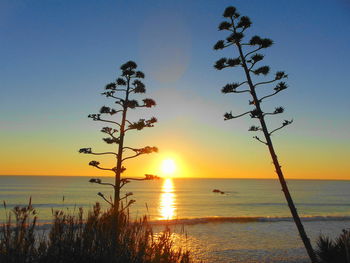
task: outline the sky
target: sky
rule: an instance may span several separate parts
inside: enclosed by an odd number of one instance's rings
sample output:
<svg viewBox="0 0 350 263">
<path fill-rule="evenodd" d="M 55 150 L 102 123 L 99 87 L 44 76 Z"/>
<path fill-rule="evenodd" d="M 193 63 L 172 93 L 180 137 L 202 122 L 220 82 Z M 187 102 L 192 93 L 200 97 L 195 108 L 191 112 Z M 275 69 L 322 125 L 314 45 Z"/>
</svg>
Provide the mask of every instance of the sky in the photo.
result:
<svg viewBox="0 0 350 263">
<path fill-rule="evenodd" d="M 294 123 L 274 135 L 273 141 L 287 179 L 350 179 L 350 86 L 349 62 L 350 58 L 350 2 L 346 0 L 311 0 L 307 1 L 261 0 L 238 1 L 196 0 L 101 1 L 85 0 L 66 1 L 60 0 L 0 0 L 0 175 L 73 175 L 102 176 L 109 175 L 87 165 L 93 158 L 106 166 L 114 166 L 114 160 L 78 154 L 78 148 L 91 147 L 97 151 L 111 148 L 100 139 L 104 136 L 99 131 L 102 125 L 87 118 L 87 114 L 94 113 L 110 102 L 100 95 L 105 85 L 118 77 L 120 64 L 133 59 L 145 74 L 146 96 L 156 99 L 157 108 L 132 111 L 129 116 L 131 120 L 155 116 L 159 121 L 155 127 L 128 135 L 126 142 L 132 147 L 157 146 L 160 153 L 138 157 L 126 164 L 128 176 L 141 176 L 147 173 L 158 173 L 163 159 L 173 159 L 177 165 L 175 177 L 276 178 L 267 148 L 252 138 L 255 134 L 247 131 L 250 125 L 258 123 L 248 117 L 229 121 L 222 120 L 226 111 L 238 114 L 249 110 L 248 97 L 240 94 L 223 94 L 219 91 L 227 83 L 243 80 L 242 69 L 215 70 L 212 65 L 221 57 L 238 55 L 233 48 L 214 52 L 213 45 L 227 35 L 217 30 L 224 10 L 229 5 L 236 6 L 239 12 L 250 17 L 253 23 L 247 34 L 268 37 L 274 40 L 274 45 L 263 53 L 267 56 L 264 63 L 270 66 L 272 71 L 285 70 L 288 75 L 288 89 L 264 103 L 263 109 L 270 110 L 277 106 L 285 106 L 285 114 L 267 119 L 271 129 L 279 126 L 284 119 L 293 119 Z"/>
</svg>

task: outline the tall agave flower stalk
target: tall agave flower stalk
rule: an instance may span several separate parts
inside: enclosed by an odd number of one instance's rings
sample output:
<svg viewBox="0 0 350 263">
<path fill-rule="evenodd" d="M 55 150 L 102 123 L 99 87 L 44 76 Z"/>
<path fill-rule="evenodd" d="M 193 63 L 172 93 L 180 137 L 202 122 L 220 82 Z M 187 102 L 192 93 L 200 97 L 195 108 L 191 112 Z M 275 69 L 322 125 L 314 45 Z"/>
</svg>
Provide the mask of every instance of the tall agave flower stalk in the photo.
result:
<svg viewBox="0 0 350 263">
<path fill-rule="evenodd" d="M 277 107 L 271 112 L 264 112 L 262 109 L 262 102 L 276 95 L 287 88 L 287 86 L 283 79 L 288 78 L 284 71 L 277 71 L 271 79 L 258 82 L 254 80 L 262 76 L 267 76 L 270 72 L 270 67 L 265 65 L 258 67 L 256 65 L 264 59 L 264 55 L 258 52 L 270 47 L 273 43 L 271 39 L 254 36 L 248 41 L 245 38 L 244 33 L 252 24 L 251 20 L 246 16 L 242 16 L 237 12 L 235 7 L 229 7 L 225 9 L 223 16 L 226 20 L 219 25 L 219 30 L 223 30 L 229 33 L 228 37 L 224 40 L 219 40 L 214 46 L 214 50 L 221 50 L 232 46 L 239 55 L 234 58 L 222 58 L 218 60 L 214 66 L 218 71 L 227 68 L 238 67 L 242 67 L 245 77 L 245 81 L 238 83 L 236 82 L 227 84 L 222 88 L 222 92 L 226 94 L 231 93 L 245 93 L 251 96 L 249 103 L 253 108 L 241 114 L 235 115 L 230 112 L 225 113 L 224 119 L 229 120 L 248 115 L 253 119 L 257 119 L 260 125 L 250 127 L 249 131 L 263 133 L 264 140 L 257 136 L 254 136 L 255 139 L 265 145 L 269 151 L 284 194 L 303 243 L 312 262 L 317 262 L 315 254 L 309 239 L 305 231 L 290 193 L 274 148 L 271 137 L 272 134 L 291 124 L 294 120 L 284 120 L 282 125 L 271 130 L 268 129 L 266 122 L 267 117 L 280 114 L 284 112 L 284 107 Z M 266 90 L 268 85 L 273 88 L 270 93 L 262 96 L 258 96 L 258 92 L 264 85 Z"/>
<path fill-rule="evenodd" d="M 114 191 L 114 200 L 105 197 L 103 193 L 100 192 L 97 194 L 118 211 L 121 209 L 125 209 L 132 204 L 135 200 L 129 200 L 123 208 L 120 207 L 120 201 L 127 199 L 133 193 L 126 193 L 122 198 L 119 191 L 128 183 L 134 180 L 140 181 L 157 179 L 158 177 L 154 175 L 146 174 L 144 178 L 140 178 L 122 177 L 122 173 L 126 170 L 124 163 L 128 160 L 145 154 L 149 154 L 158 151 L 157 147 L 146 146 L 141 148 L 130 147 L 125 145 L 125 137 L 128 132 L 139 131 L 145 128 L 153 127 L 157 120 L 155 117 L 148 119 L 140 119 L 135 122 L 128 120 L 127 116 L 128 110 L 132 110 L 142 108 L 150 108 L 156 105 L 155 101 L 149 98 L 145 98 L 140 102 L 132 98 L 132 95 L 138 94 L 146 92 L 145 84 L 141 81 L 145 76 L 143 72 L 137 70 L 137 65 L 134 61 L 129 61 L 120 67 L 121 75 L 117 78 L 115 82 L 110 83 L 105 86 L 105 90 L 102 95 L 113 101 L 117 108 L 113 108 L 106 106 L 101 107 L 99 113 L 87 115 L 93 120 L 110 125 L 102 128 L 101 132 L 108 136 L 102 139 L 107 144 L 117 146 L 109 152 L 96 152 L 89 148 L 81 148 L 78 152 L 93 155 L 110 155 L 114 157 L 116 162 L 114 167 L 107 168 L 101 166 L 99 161 L 92 160 L 88 164 L 100 170 L 112 172 L 115 176 L 115 180 L 113 184 L 104 182 L 100 179 L 96 178 L 90 179 L 90 182 L 113 187 Z"/>
</svg>

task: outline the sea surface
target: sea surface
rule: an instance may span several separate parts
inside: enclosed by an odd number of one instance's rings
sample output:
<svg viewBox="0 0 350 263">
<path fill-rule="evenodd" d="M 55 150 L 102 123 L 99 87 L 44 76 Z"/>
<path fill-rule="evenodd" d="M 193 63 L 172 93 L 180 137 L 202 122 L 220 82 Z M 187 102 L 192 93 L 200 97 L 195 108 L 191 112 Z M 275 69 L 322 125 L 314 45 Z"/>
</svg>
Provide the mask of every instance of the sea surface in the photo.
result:
<svg viewBox="0 0 350 263">
<path fill-rule="evenodd" d="M 134 182 L 126 185 L 123 193 L 130 192 L 134 194 L 128 199 L 135 199 L 136 203 L 130 209 L 133 217 L 148 215 L 155 227 L 160 232 L 166 222 L 175 231 L 174 238 L 176 242 L 191 249 L 196 259 L 206 262 L 308 262 L 307 257 L 286 203 L 278 181 L 265 179 L 173 179 L 169 178 L 154 181 Z M 30 198 L 38 213 L 39 221 L 43 228 L 49 224 L 54 210 L 77 211 L 78 207 L 83 207 L 86 211 L 92 207 L 94 203 L 99 202 L 106 208 L 107 204 L 96 194 L 101 191 L 107 199 L 113 194 L 111 187 L 88 183 L 90 177 L 50 176 L 0 176 L 0 200 L 6 202 L 0 210 L 0 222 L 5 221 L 5 216 L 13 207 L 26 205 Z M 342 229 L 350 228 L 350 181 L 312 180 L 289 180 L 288 185 L 305 228 L 314 246 L 318 236 L 322 234 L 334 237 L 340 234 Z M 103 182 L 113 182 L 111 177 L 102 177 Z M 213 193 L 214 188 L 224 193 Z"/>
</svg>

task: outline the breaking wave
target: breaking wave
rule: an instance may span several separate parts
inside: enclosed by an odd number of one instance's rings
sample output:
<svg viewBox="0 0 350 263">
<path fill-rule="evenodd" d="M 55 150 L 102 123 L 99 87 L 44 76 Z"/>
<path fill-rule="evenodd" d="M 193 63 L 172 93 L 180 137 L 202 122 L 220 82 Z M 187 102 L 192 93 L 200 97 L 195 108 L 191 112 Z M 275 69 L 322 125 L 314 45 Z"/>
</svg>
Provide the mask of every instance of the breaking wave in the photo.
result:
<svg viewBox="0 0 350 263">
<path fill-rule="evenodd" d="M 159 225 L 166 224 L 171 224 L 169 225 L 177 224 L 192 225 L 196 224 L 217 223 L 240 223 L 263 222 L 289 222 L 293 221 L 293 217 L 205 217 L 201 218 L 186 218 L 182 219 L 162 220 L 157 220 L 151 221 L 151 224 Z M 350 216 L 306 216 L 300 218 L 304 222 L 308 222 L 331 221 L 350 221 Z"/>
</svg>

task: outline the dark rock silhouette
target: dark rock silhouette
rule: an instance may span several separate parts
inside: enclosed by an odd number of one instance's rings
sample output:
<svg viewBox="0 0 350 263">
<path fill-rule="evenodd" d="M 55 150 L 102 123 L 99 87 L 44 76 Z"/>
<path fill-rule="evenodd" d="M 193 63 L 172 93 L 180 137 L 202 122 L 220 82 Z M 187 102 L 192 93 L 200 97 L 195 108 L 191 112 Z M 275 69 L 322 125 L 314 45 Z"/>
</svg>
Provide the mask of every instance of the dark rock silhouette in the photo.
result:
<svg viewBox="0 0 350 263">
<path fill-rule="evenodd" d="M 217 193 L 224 194 L 226 193 L 218 189 L 214 189 L 212 192 Z"/>
</svg>

